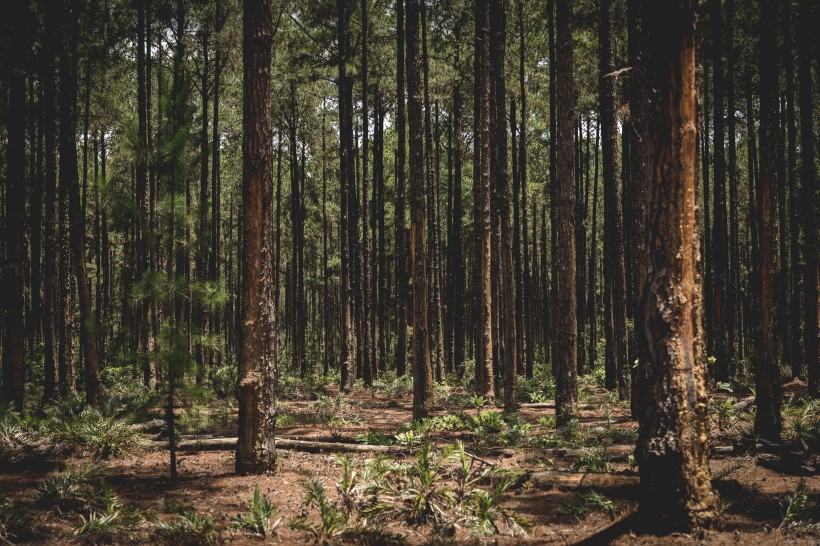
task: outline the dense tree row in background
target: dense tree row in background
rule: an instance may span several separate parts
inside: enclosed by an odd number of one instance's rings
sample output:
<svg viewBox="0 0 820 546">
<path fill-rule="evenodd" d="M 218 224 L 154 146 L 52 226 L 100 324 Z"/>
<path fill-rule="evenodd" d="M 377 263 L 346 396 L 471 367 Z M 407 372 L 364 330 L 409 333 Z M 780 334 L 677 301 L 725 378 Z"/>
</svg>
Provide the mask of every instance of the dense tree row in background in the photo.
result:
<svg viewBox="0 0 820 546">
<path fill-rule="evenodd" d="M 255 1 L 252 12 L 232 0 L 66 0 L 54 2 L 27 0 L 5 6 L 1 88 L 2 316 L 3 397 L 19 408 L 82 388 L 89 404 L 100 405 L 106 378 L 118 373 L 141 377 L 146 387 L 166 394 L 170 423 L 178 387 L 204 385 L 240 397 L 240 472 L 271 465 L 274 375 L 333 375 L 343 391 L 389 372 L 414 377 L 414 418 L 432 410 L 434 382 L 464 382 L 485 398 L 515 410 L 518 381 L 551 366 L 559 426 L 576 416 L 577 375 L 601 372 L 605 386 L 631 402 L 645 440 L 655 427 L 699 426 L 696 406 L 652 412 L 649 402 L 682 379 L 657 373 L 660 352 L 678 353 L 661 341 L 678 327 L 696 345 L 691 402 L 704 395 L 703 380 L 754 385 L 758 403 L 756 430 L 769 440 L 780 435 L 780 379 L 803 377 L 813 397 L 820 393 L 818 352 L 817 123 L 815 8 L 812 2 L 711 0 L 697 7 L 697 45 L 692 3 L 551 0 Z M 659 294 L 671 302 L 689 302 L 690 323 L 670 320 Z M 679 117 L 664 117 L 658 105 L 688 104 Z M 664 163 L 671 152 L 686 157 L 697 146 L 695 163 Z M 675 226 L 688 226 L 701 240 L 679 241 Z M 678 254 L 657 253 L 659 241 L 680 243 Z M 695 442 L 682 458 L 702 458 L 705 445 Z M 674 78 L 697 71 L 697 90 Z M 668 78 L 676 97 L 653 95 Z M 692 141 L 674 135 L 698 125 Z M 668 273 L 687 288 L 667 285 Z M 698 374 L 708 355 L 708 379 Z"/>
</svg>

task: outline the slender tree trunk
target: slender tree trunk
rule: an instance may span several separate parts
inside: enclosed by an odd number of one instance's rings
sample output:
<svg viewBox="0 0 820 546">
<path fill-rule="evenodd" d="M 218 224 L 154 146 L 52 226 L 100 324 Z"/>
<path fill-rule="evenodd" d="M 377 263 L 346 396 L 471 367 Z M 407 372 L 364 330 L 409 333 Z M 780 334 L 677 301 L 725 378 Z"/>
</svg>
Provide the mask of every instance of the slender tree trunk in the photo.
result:
<svg viewBox="0 0 820 546">
<path fill-rule="evenodd" d="M 421 61 L 419 53 L 419 28 L 421 9 L 418 0 L 407 0 L 406 55 L 409 125 L 411 222 L 412 275 L 413 285 L 413 381 L 414 386 L 413 413 L 414 419 L 420 419 L 427 416 L 432 409 L 433 399 L 433 372 L 430 360 L 426 255 L 425 242 L 424 171 L 423 144 Z"/>
<path fill-rule="evenodd" d="M 729 198 L 729 255 L 730 259 L 727 298 L 727 328 L 728 332 L 727 347 L 727 357 L 729 368 L 729 375 L 734 377 L 736 370 L 735 360 L 737 355 L 737 339 L 739 316 L 739 292 L 740 278 L 738 218 L 739 202 L 737 172 L 736 129 L 735 71 L 736 59 L 734 40 L 734 0 L 728 0 L 726 4 L 727 70 L 727 94 L 728 168 Z"/>
<path fill-rule="evenodd" d="M 430 338 L 434 351 L 432 366 L 437 380 L 441 381 L 443 372 L 443 341 L 440 276 L 440 230 L 438 213 L 437 168 L 433 140 L 432 110 L 429 95 L 429 66 L 427 46 L 427 13 L 426 0 L 421 0 L 422 52 L 424 131 L 427 221 L 427 265 L 429 308 L 433 315 L 431 325 Z"/>
<path fill-rule="evenodd" d="M 208 280 L 209 267 L 208 262 L 209 253 L 208 246 L 210 229 L 208 225 L 210 201 L 209 194 L 209 160 L 210 142 L 208 130 L 209 122 L 209 112 L 208 103 L 209 99 L 208 82 L 209 71 L 212 70 L 209 56 L 210 44 L 210 31 L 206 28 L 202 34 L 202 60 L 203 64 L 200 94 L 202 107 L 200 123 L 200 179 L 197 236 L 196 261 L 196 274 L 198 282 L 203 283 Z M 194 326 L 199 329 L 200 335 L 204 336 L 208 335 L 208 318 L 202 301 L 193 301 Z M 201 384 L 208 375 L 207 363 L 205 349 L 202 343 L 198 343 L 196 349 L 197 376 L 197 383 Z"/>
<path fill-rule="evenodd" d="M 648 525 L 663 530 L 709 526 L 716 516 L 716 498 L 712 491 L 708 467 L 706 373 L 702 325 L 702 302 L 698 265 L 699 255 L 696 213 L 696 159 L 695 2 L 647 2 L 643 5 L 646 27 L 646 62 L 645 67 L 647 103 L 654 105 L 647 110 L 647 125 L 656 137 L 650 189 L 651 195 L 647 240 L 649 250 L 642 326 L 639 330 L 641 351 L 645 360 L 641 387 L 645 402 L 640 428 L 637 450 L 641 476 L 639 510 Z"/>
<path fill-rule="evenodd" d="M 588 311 L 590 328 L 589 345 L 589 354 L 590 370 L 594 369 L 598 356 L 597 346 L 598 342 L 598 325 L 597 313 L 599 305 L 598 290 L 598 257 L 597 253 L 598 207 L 599 150 L 600 144 L 600 118 L 596 122 L 595 142 L 594 146 L 593 177 L 592 221 L 591 226 L 592 238 L 590 246 L 588 298 Z M 617 129 L 616 131 L 616 147 L 617 145 Z"/>
<path fill-rule="evenodd" d="M 714 2 L 712 7 L 713 53 L 714 111 L 714 213 L 712 233 L 712 255 L 714 262 L 713 297 L 713 321 L 710 333 L 714 337 L 715 379 L 719 381 L 726 381 L 728 377 L 728 353 L 726 343 L 728 271 L 729 265 L 729 253 L 727 236 L 725 131 L 723 45 L 723 32 L 721 2 Z"/>
<path fill-rule="evenodd" d="M 213 105 L 211 159 L 211 195 L 210 202 L 211 208 L 210 231 L 210 255 L 208 261 L 210 281 L 215 282 L 220 278 L 220 243 L 221 203 L 220 178 L 220 144 L 219 111 L 221 74 L 223 66 L 221 43 L 221 32 L 224 22 L 221 0 L 215 0 L 215 42 L 213 66 Z M 220 312 L 216 310 L 210 314 L 212 334 L 218 337 L 221 333 Z M 219 365 L 219 356 L 217 352 L 214 365 Z"/>
<path fill-rule="evenodd" d="M 757 411 L 755 417 L 755 432 L 767 440 L 778 440 L 782 429 L 780 408 L 781 402 L 781 389 L 777 348 L 777 321 L 778 311 L 776 297 L 778 258 L 777 238 L 778 230 L 777 205 L 777 187 L 782 181 L 778 179 L 777 158 L 777 145 L 779 138 L 779 127 L 777 99 L 778 89 L 778 62 L 773 24 L 776 19 L 776 5 L 771 2 L 761 0 L 760 39 L 760 150 L 761 246 L 761 257 L 757 288 L 760 295 L 760 320 L 755 370 Z"/>
<path fill-rule="evenodd" d="M 626 292 L 623 227 L 618 184 L 617 145 L 618 138 L 615 105 L 615 80 L 611 75 L 614 70 L 614 38 L 612 4 L 610 0 L 602 0 L 599 33 L 600 56 L 599 75 L 599 98 L 601 110 L 602 150 L 604 201 L 604 289 L 605 307 L 606 369 L 614 372 L 611 388 L 616 386 L 621 400 L 629 399 L 630 389 L 630 374 L 627 359 Z"/>
<path fill-rule="evenodd" d="M 371 343 L 371 316 L 372 306 L 371 277 L 374 273 L 370 266 L 370 245 L 376 241 L 370 241 L 368 234 L 369 225 L 368 220 L 370 192 L 369 167 L 369 120 L 368 97 L 368 19 L 367 0 L 361 0 L 362 40 L 361 62 L 362 108 L 361 114 L 362 120 L 362 237 L 361 259 L 362 276 L 360 288 L 363 300 L 362 307 L 362 333 L 361 339 L 363 360 L 362 364 L 363 380 L 366 386 L 372 386 L 374 371 L 374 348 Z"/>
<path fill-rule="evenodd" d="M 57 395 L 58 379 L 56 353 L 57 348 L 55 306 L 58 290 L 58 280 L 56 256 L 58 246 L 56 229 L 57 219 L 56 209 L 57 187 L 57 120 L 56 97 L 56 69 L 58 10 L 56 5 L 50 3 L 45 6 L 44 41 L 42 55 L 43 114 L 44 126 L 45 200 L 43 270 L 43 313 L 44 361 L 44 402 L 50 402 Z"/>
<path fill-rule="evenodd" d="M 355 379 L 355 362 L 356 352 L 354 338 L 354 309 L 355 295 L 351 287 L 354 275 L 354 262 L 355 258 L 351 242 L 351 225 L 355 225 L 355 211 L 351 210 L 355 192 L 353 164 L 353 120 L 352 81 L 346 71 L 346 64 L 349 59 L 350 37 L 348 28 L 350 15 L 346 0 L 336 0 L 337 10 L 338 71 L 340 131 L 340 174 L 341 232 L 340 236 L 341 254 L 341 268 L 342 348 L 341 386 L 343 390 L 350 390 Z"/>
<path fill-rule="evenodd" d="M 25 285 L 25 230 L 24 226 L 26 181 L 25 176 L 26 153 L 25 133 L 26 111 L 26 74 L 25 65 L 29 46 L 27 29 L 33 16 L 27 3 L 20 2 L 11 4 L 8 15 L 15 26 L 20 25 L 10 37 L 9 49 L 10 74 L 7 118 L 8 145 L 6 152 L 5 234 L 5 262 L 2 280 L 4 288 L 3 301 L 5 309 L 2 352 L 3 382 L 2 399 L 13 403 L 18 412 L 22 412 L 24 405 L 25 361 L 24 303 Z"/>
<path fill-rule="evenodd" d="M 803 360 L 800 340 L 802 276 L 800 257 L 800 233 L 798 192 L 797 162 L 797 136 L 795 104 L 793 48 L 792 41 L 791 2 L 783 2 L 783 24 L 784 46 L 786 117 L 787 139 L 787 176 L 786 180 L 788 188 L 789 221 L 790 235 L 789 240 L 790 268 L 791 274 L 789 278 L 785 278 L 790 297 L 787 315 L 789 320 L 790 346 L 788 350 L 789 363 L 793 377 L 801 377 Z"/>
<path fill-rule="evenodd" d="M 462 164 L 461 145 L 461 111 L 462 103 L 461 88 L 458 84 L 453 87 L 453 108 L 451 150 L 453 157 L 452 204 L 452 214 L 451 235 L 448 241 L 448 253 L 450 257 L 450 273 L 451 285 L 447 291 L 451 296 L 451 305 L 449 309 L 451 329 L 451 352 L 453 363 L 459 378 L 464 376 L 465 343 L 464 319 L 465 309 L 464 301 L 465 277 L 465 269 L 463 251 L 463 232 L 462 219 L 463 213 L 461 179 Z M 456 44 L 456 57 L 458 66 L 459 48 Z M 460 36 L 460 28 L 456 27 L 456 36 Z"/>
<path fill-rule="evenodd" d="M 575 235 L 573 212 L 575 208 L 573 151 L 575 144 L 574 124 L 575 98 L 572 26 L 572 3 L 568 0 L 556 0 L 556 31 L 557 129 L 556 198 L 554 222 L 556 240 L 555 245 L 556 253 L 553 260 L 554 314 L 553 358 L 556 381 L 556 420 L 558 426 L 564 426 L 575 416 L 577 399 L 576 368 L 577 334 L 575 276 Z"/>
<path fill-rule="evenodd" d="M 527 108 L 525 82 L 525 44 L 523 0 L 519 0 L 518 5 L 519 40 L 519 88 L 521 112 L 521 117 L 518 152 L 519 173 L 521 188 L 522 233 L 523 241 L 523 296 L 525 317 L 522 321 L 524 329 L 521 334 L 524 338 L 522 348 L 524 354 L 520 356 L 524 363 L 524 372 L 526 377 L 531 377 L 534 364 L 534 346 L 533 325 L 535 321 L 535 309 L 532 284 L 533 275 L 530 266 L 530 255 L 528 235 L 527 200 Z M 537 222 L 535 216 L 533 216 L 533 227 Z M 532 245 L 536 244 L 534 234 Z"/>
<path fill-rule="evenodd" d="M 240 474 L 275 472 L 275 445 L 277 360 L 276 347 L 276 319 L 271 261 L 265 257 L 270 256 L 272 243 L 272 131 L 270 97 L 270 71 L 272 35 L 271 0 L 244 0 L 243 11 L 243 192 L 242 320 L 239 385 L 239 437 L 236 456 L 236 471 Z"/>
<path fill-rule="evenodd" d="M 397 376 L 403 376 L 406 371 L 407 325 L 408 321 L 407 312 L 408 277 L 406 260 L 407 250 L 405 214 L 406 156 L 405 142 L 406 138 L 405 115 L 405 88 L 404 73 L 405 55 L 404 0 L 398 0 L 396 4 L 397 20 L 397 104 L 396 195 L 396 233 L 395 248 L 396 270 L 396 303 L 397 339 L 395 359 L 396 371 Z"/>
<path fill-rule="evenodd" d="M 475 7 L 477 33 L 475 54 L 478 60 L 477 88 L 478 94 L 475 98 L 479 105 L 478 133 L 476 137 L 479 147 L 479 157 L 474 159 L 478 171 L 477 216 L 476 224 L 479 232 L 478 287 L 479 316 L 478 325 L 478 348 L 475 361 L 476 369 L 476 391 L 491 404 L 495 398 L 493 355 L 493 309 L 491 267 L 492 256 L 491 172 L 490 125 L 490 93 L 491 85 L 490 62 L 490 32 L 488 0 L 476 0 Z"/>
<path fill-rule="evenodd" d="M 811 45 L 814 34 L 812 23 L 812 3 L 807 0 L 801 0 L 799 4 L 799 42 L 798 67 L 801 135 L 801 219 L 803 231 L 804 281 L 803 315 L 804 321 L 804 361 L 808 370 L 810 395 L 816 398 L 820 397 L 820 357 L 818 353 L 818 285 L 820 281 L 818 265 L 818 237 L 817 226 L 818 202 L 816 190 L 815 141 L 813 119 L 814 96 L 812 90 L 811 57 Z"/>
<path fill-rule="evenodd" d="M 80 308 L 80 339 L 83 350 L 84 366 L 84 381 L 87 403 L 98 407 L 102 402 L 102 395 L 96 337 L 92 335 L 93 319 L 91 300 L 86 264 L 85 235 L 84 221 L 80 198 L 79 176 L 77 164 L 75 134 L 77 119 L 77 82 L 76 78 L 77 58 L 77 39 L 79 14 L 75 6 L 67 4 L 65 8 L 63 46 L 60 62 L 60 128 L 59 139 L 60 161 L 60 183 L 65 186 L 68 208 L 70 242 L 73 268 L 77 286 Z"/>
</svg>

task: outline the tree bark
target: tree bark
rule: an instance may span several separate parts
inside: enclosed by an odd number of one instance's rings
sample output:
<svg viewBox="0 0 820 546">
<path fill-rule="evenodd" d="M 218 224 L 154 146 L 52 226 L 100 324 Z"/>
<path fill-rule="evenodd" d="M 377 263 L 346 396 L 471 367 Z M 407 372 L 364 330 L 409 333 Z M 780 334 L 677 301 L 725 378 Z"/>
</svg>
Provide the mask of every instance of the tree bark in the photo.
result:
<svg viewBox="0 0 820 546">
<path fill-rule="evenodd" d="M 773 24 L 776 19 L 776 5 L 771 2 L 761 0 L 760 37 L 760 155 L 761 243 L 761 255 L 758 290 L 760 297 L 760 319 L 755 373 L 757 402 L 757 411 L 755 417 L 755 431 L 765 439 L 775 441 L 779 439 L 782 428 L 780 407 L 781 401 L 781 387 L 777 349 L 777 324 L 778 310 L 776 294 L 777 280 L 778 260 L 778 247 L 777 188 L 780 183 L 777 166 L 777 146 L 779 138 L 778 99 L 778 61 Z"/>
<path fill-rule="evenodd" d="M 65 6 L 64 21 L 63 47 L 60 62 L 60 126 L 59 139 L 60 161 L 60 183 L 65 186 L 68 207 L 69 229 L 72 263 L 77 286 L 80 308 L 80 340 L 83 351 L 84 367 L 84 380 L 86 400 L 90 405 L 97 406 L 102 403 L 102 396 L 96 336 L 92 334 L 93 326 L 93 316 L 90 291 L 86 266 L 85 232 L 83 212 L 81 207 L 79 177 L 76 153 L 77 97 L 77 38 L 79 17 L 78 8 L 68 1 Z"/>
<path fill-rule="evenodd" d="M 406 373 L 407 328 L 408 319 L 407 312 L 408 277 L 406 260 L 407 250 L 405 214 L 406 154 L 405 142 L 406 138 L 405 115 L 405 74 L 404 70 L 405 58 L 404 0 L 398 0 L 396 4 L 397 20 L 397 112 L 396 116 L 397 134 L 396 165 L 396 224 L 395 247 L 396 273 L 396 304 L 397 340 L 395 357 L 396 375 L 400 377 Z"/>
<path fill-rule="evenodd" d="M 433 399 L 433 374 L 430 360 L 426 255 L 425 242 L 424 167 L 423 147 L 421 62 L 419 54 L 419 28 L 421 8 L 417 0 L 406 0 L 407 27 L 405 32 L 406 38 L 406 64 L 408 104 L 410 165 L 411 233 L 413 300 L 413 383 L 414 387 L 413 408 L 413 419 L 420 419 L 426 417 L 432 409 Z"/>
<path fill-rule="evenodd" d="M 58 375 L 56 353 L 57 348 L 55 306 L 58 290 L 58 280 L 56 256 L 58 246 L 56 229 L 57 219 L 56 209 L 57 185 L 57 130 L 56 79 L 57 29 L 59 11 L 52 2 L 45 6 L 44 44 L 42 54 L 43 63 L 42 68 L 44 137 L 45 191 L 43 287 L 43 322 L 44 352 L 44 401 L 49 402 L 56 397 L 58 385 Z"/>
<path fill-rule="evenodd" d="M 354 255 L 351 240 L 351 225 L 355 225 L 355 216 L 351 206 L 355 191 L 353 164 L 353 116 L 352 81 L 347 74 L 346 64 L 349 60 L 350 40 L 349 29 L 350 7 L 345 0 L 337 0 L 337 20 L 338 66 L 340 149 L 340 174 L 341 228 L 340 240 L 341 250 L 341 275 L 342 351 L 341 386 L 342 390 L 350 390 L 355 379 L 355 359 L 356 355 L 354 321 L 355 295 L 351 287 L 354 275 Z"/>
<path fill-rule="evenodd" d="M 604 281 L 606 357 L 606 369 L 614 372 L 612 387 L 616 386 L 621 400 L 629 399 L 631 382 L 627 356 L 626 291 L 623 224 L 620 205 L 621 201 L 618 183 L 617 146 L 618 139 L 615 103 L 614 59 L 614 40 L 612 4 L 611 0 L 602 0 L 599 33 L 600 59 L 599 74 L 599 97 L 601 112 L 602 156 L 604 199 Z"/>
<path fill-rule="evenodd" d="M 7 182 L 5 198 L 6 209 L 4 234 L 5 242 L 5 260 L 3 275 L 3 303 L 5 308 L 2 357 L 3 371 L 3 386 L 2 397 L 5 401 L 13 402 L 17 411 L 22 412 L 24 404 L 25 363 L 24 301 L 25 287 L 25 229 L 24 225 L 26 180 L 25 175 L 26 153 L 25 133 L 26 111 L 26 60 L 29 48 L 27 27 L 29 27 L 32 16 L 28 3 L 12 3 L 8 22 L 15 26 L 20 25 L 10 36 L 8 55 L 10 75 L 7 118 L 8 146 L 6 153 L 6 172 Z"/>
<path fill-rule="evenodd" d="M 574 125 L 575 98 L 572 26 L 572 3 L 568 0 L 556 0 L 556 57 L 557 143 L 556 184 L 554 214 L 552 221 L 555 225 L 555 245 L 556 253 L 553 260 L 553 289 L 554 331 L 552 352 L 556 382 L 556 420 L 558 426 L 565 426 L 576 414 L 577 395 L 576 362 L 577 338 L 575 272 L 575 234 L 573 214 L 575 207 L 574 180 L 575 176 L 574 153 L 575 140 Z"/>
<path fill-rule="evenodd" d="M 679 2 L 645 2 L 642 7 L 645 17 L 645 82 L 647 126 L 655 137 L 650 187 L 651 195 L 647 240 L 649 250 L 640 341 L 643 360 L 641 386 L 645 405 L 640 426 L 637 453 L 640 469 L 639 511 L 648 525 L 665 531 L 709 526 L 716 516 L 716 498 L 712 492 L 708 467 L 705 369 L 696 210 L 696 156 L 695 3 L 690 0 Z"/>
<path fill-rule="evenodd" d="M 814 34 L 812 23 L 812 3 L 807 0 L 801 0 L 799 4 L 799 45 L 798 64 L 801 140 L 801 219 L 804 236 L 803 244 L 804 268 L 804 291 L 802 312 L 804 321 L 804 361 L 808 370 L 810 396 L 820 397 L 820 356 L 818 352 L 818 283 L 820 282 L 818 264 L 818 235 L 817 226 L 818 200 L 816 190 L 815 142 L 813 108 L 815 98 L 812 91 L 811 56 L 811 47 Z"/>
<path fill-rule="evenodd" d="M 236 457 L 236 471 L 240 474 L 275 472 L 275 444 L 276 404 L 275 391 L 277 372 L 275 303 L 273 299 L 272 268 L 269 258 L 272 248 L 272 130 L 270 100 L 270 74 L 272 35 L 271 0 L 243 0 L 243 182 L 242 186 L 243 208 L 242 222 L 243 244 L 242 271 L 243 276 L 242 319 L 239 384 L 239 430 Z"/>
<path fill-rule="evenodd" d="M 473 158 L 478 170 L 477 214 L 476 225 L 479 232 L 478 265 L 477 277 L 478 283 L 478 348 L 475 361 L 476 371 L 476 392 L 490 403 L 494 402 L 495 394 L 493 363 L 493 321 L 491 268 L 492 254 L 491 238 L 492 230 L 492 220 L 490 196 L 491 176 L 490 123 L 490 32 L 488 0 L 475 0 L 475 9 L 477 74 L 477 110 L 480 116 L 477 123 L 478 133 L 474 138 L 478 144 L 479 158 Z"/>
</svg>

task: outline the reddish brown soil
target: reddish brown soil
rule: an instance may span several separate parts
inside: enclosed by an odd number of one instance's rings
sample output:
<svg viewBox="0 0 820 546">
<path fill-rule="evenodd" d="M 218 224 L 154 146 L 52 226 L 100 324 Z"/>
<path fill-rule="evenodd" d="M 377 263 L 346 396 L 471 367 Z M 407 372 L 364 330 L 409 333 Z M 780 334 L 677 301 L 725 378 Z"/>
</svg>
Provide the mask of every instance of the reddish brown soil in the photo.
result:
<svg viewBox="0 0 820 546">
<path fill-rule="evenodd" d="M 714 457 L 711 463 L 713 472 L 739 464 L 738 468 L 717 485 L 724 509 L 718 528 L 698 536 L 678 535 L 661 537 L 638 534 L 639 526 L 633 515 L 636 507 L 634 489 L 604 491 L 609 497 L 622 501 L 622 512 L 614 521 L 600 512 L 578 518 L 564 514 L 561 508 L 575 495 L 573 491 L 543 490 L 528 482 L 506 494 L 504 505 L 527 517 L 533 525 L 527 538 L 499 536 L 479 540 L 465 530 L 460 528 L 453 539 L 462 544 L 748 544 L 820 544 L 819 535 L 800 536 L 777 529 L 781 519 L 779 500 L 796 488 L 801 472 L 776 471 L 759 464 L 755 455 Z M 330 455 L 280 450 L 280 468 L 276 476 L 237 477 L 234 473 L 233 451 L 184 452 L 179 455 L 179 480 L 168 480 L 168 453 L 157 448 L 134 450 L 128 457 L 103 462 L 109 483 L 124 502 L 153 510 L 163 519 L 163 500 L 168 499 L 213 516 L 222 532 L 222 541 L 233 544 L 258 544 L 264 542 L 232 527 L 233 518 L 245 511 L 245 505 L 256 485 L 278 507 L 282 522 L 272 542 L 282 544 L 310 543 L 310 536 L 289 528 L 287 523 L 303 512 L 304 484 L 309 477 L 323 480 L 332 498 L 337 496 L 335 485 L 340 476 L 339 467 Z M 411 419 L 411 397 L 387 397 L 357 391 L 343 413 L 358 422 L 332 431 L 351 440 L 369 429 L 392 433 Z M 43 464 L 38 468 L 11 473 L 0 465 L 0 497 L 8 496 L 32 511 L 34 491 L 45 479 L 68 467 L 89 464 L 89 459 L 69 459 Z M 483 460 L 506 467 L 532 471 L 569 468 L 572 461 L 543 458 L 539 449 L 504 448 L 478 451 Z M 61 544 L 78 542 L 72 530 L 78 518 L 49 514 L 37 516 L 40 537 L 32 543 Z M 389 530 L 403 534 L 411 544 L 430 543 L 433 528 L 395 521 Z M 327 439 L 331 431 L 320 426 L 301 423 L 280 431 L 282 437 Z M 312 401 L 298 400 L 281 403 L 280 410 L 295 416 L 310 414 Z M 539 433 L 538 417 L 552 413 L 552 409 L 524 408 L 520 415 L 533 425 L 532 434 Z M 805 478 L 814 503 L 820 502 L 820 476 L 810 470 Z M 582 425 L 600 424 L 606 420 L 602 410 L 583 410 Z M 122 539 L 124 543 L 153 543 L 149 527 Z M 618 407 L 611 414 L 616 426 L 633 427 L 626 408 Z M 626 463 L 615 463 L 614 469 L 629 472 Z M 354 457 L 361 462 L 367 459 L 366 453 Z M 455 410 L 442 406 L 440 414 Z M 221 432 L 229 435 L 232 427 L 226 427 Z M 438 444 L 447 443 L 444 433 Z"/>
</svg>

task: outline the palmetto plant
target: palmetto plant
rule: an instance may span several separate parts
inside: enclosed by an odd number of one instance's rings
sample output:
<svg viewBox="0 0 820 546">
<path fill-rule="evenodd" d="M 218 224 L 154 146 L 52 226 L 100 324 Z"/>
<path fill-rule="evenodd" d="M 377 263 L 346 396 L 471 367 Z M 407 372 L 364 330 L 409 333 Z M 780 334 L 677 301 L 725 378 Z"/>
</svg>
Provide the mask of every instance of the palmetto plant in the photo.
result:
<svg viewBox="0 0 820 546">
<path fill-rule="evenodd" d="M 247 513 L 237 517 L 237 526 L 254 533 L 264 538 L 274 535 L 281 522 L 281 518 L 274 519 L 279 510 L 266 496 L 261 494 L 258 486 L 255 486 L 251 499 L 247 506 Z"/>
</svg>

